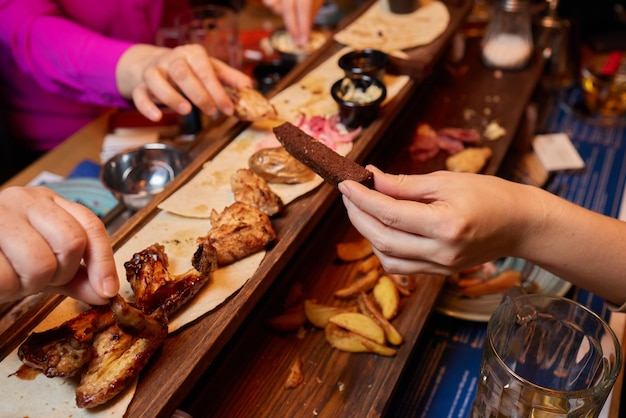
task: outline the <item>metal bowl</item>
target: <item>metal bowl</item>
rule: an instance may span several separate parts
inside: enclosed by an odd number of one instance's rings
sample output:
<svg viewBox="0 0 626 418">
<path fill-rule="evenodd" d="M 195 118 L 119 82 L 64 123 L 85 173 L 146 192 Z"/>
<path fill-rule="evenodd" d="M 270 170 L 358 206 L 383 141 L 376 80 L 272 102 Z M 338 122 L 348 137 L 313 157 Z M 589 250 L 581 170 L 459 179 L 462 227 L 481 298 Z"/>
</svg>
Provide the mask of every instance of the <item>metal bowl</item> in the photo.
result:
<svg viewBox="0 0 626 418">
<path fill-rule="evenodd" d="M 107 161 L 103 166 L 100 172 L 100 178 L 102 182 L 118 199 L 122 200 L 128 209 L 137 210 L 144 206 L 182 171 L 188 162 L 188 158 L 182 151 L 175 147 L 160 143 L 146 144 L 146 145 L 119 153 Z"/>
</svg>

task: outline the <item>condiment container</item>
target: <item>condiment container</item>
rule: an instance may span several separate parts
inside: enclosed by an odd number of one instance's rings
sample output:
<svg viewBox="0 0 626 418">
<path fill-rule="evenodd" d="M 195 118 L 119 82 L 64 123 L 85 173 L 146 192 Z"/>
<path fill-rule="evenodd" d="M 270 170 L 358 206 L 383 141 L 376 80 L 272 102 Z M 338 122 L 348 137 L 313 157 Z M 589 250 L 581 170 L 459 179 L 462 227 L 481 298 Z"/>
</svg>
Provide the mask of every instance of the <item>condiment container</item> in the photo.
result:
<svg viewBox="0 0 626 418">
<path fill-rule="evenodd" d="M 386 87 L 380 80 L 366 75 L 362 75 L 357 77 L 345 77 L 335 82 L 331 88 L 331 95 L 338 105 L 339 109 L 339 116 L 342 123 L 349 129 L 365 128 L 371 124 L 376 118 L 378 114 L 380 106 L 386 97 Z"/>
<path fill-rule="evenodd" d="M 482 43 L 482 57 L 484 64 L 491 68 L 506 70 L 515 70 L 524 68 L 528 63 L 531 57 L 533 49 L 533 43 L 529 3 L 525 0 L 501 0 L 494 4 L 491 19 Z"/>
<path fill-rule="evenodd" d="M 344 70 L 346 77 L 355 77 L 366 75 L 376 78 L 382 81 L 389 61 L 388 55 L 380 50 L 370 49 L 362 49 L 349 52 L 341 56 L 338 61 L 339 67 Z"/>
</svg>

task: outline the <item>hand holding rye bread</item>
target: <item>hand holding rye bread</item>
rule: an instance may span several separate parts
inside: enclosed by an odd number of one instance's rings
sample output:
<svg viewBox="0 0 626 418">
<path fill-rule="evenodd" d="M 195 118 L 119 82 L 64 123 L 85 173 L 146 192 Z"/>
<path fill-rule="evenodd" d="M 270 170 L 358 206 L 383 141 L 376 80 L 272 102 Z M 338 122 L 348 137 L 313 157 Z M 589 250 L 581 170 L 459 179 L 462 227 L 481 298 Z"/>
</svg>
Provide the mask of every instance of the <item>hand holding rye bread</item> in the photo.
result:
<svg viewBox="0 0 626 418">
<path fill-rule="evenodd" d="M 103 224 L 93 212 L 83 205 L 68 201 L 45 187 L 13 187 L 0 191 L 0 289 L 0 302 L 18 299 L 41 291 L 66 294 L 93 304 L 103 304 L 118 291 L 119 286 L 110 241 Z"/>
<path fill-rule="evenodd" d="M 623 273 L 626 269 L 626 260 L 623 256 L 626 250 L 626 223 L 582 208 L 539 188 L 515 183 L 493 176 L 443 171 L 422 175 L 391 175 L 369 166 L 374 175 L 374 188 L 370 189 L 351 181 L 341 182 L 339 186 L 351 222 L 362 235 L 369 239 L 386 272 L 409 274 L 424 272 L 448 275 L 499 257 L 513 256 L 527 259 L 545 269 L 618 305 L 626 303 L 626 288 L 623 284 Z"/>
</svg>

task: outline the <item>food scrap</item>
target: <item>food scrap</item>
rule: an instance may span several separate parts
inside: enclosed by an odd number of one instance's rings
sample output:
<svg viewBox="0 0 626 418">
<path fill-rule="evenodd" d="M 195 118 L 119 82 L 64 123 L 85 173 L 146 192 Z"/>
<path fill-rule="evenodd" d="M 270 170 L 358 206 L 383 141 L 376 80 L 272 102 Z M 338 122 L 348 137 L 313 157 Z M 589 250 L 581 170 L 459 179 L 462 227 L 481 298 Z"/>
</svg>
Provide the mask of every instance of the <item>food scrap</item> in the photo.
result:
<svg viewBox="0 0 626 418">
<path fill-rule="evenodd" d="M 478 173 L 482 170 L 486 163 L 491 158 L 493 151 L 488 147 L 469 147 L 451 156 L 446 159 L 446 168 L 451 171 L 460 172 Z"/>
<path fill-rule="evenodd" d="M 485 129 L 483 133 L 484 137 L 490 140 L 496 140 L 504 136 L 507 132 L 498 122 L 494 120 L 489 123 Z"/>
<path fill-rule="evenodd" d="M 470 298 L 477 298 L 483 296 L 503 293 L 513 286 L 522 286 L 522 272 L 510 269 L 499 272 L 494 262 L 487 262 L 480 265 L 470 268 L 448 278 L 448 282 L 460 295 Z"/>
<path fill-rule="evenodd" d="M 420 123 L 413 136 L 409 149 L 410 156 L 413 161 L 420 162 L 426 161 L 434 157 L 441 151 L 451 154 L 455 154 L 465 149 L 466 145 L 473 145 L 478 143 L 480 139 L 480 133 L 473 129 L 447 128 L 436 130 L 427 123 Z"/>
<path fill-rule="evenodd" d="M 286 379 L 284 386 L 287 389 L 293 389 L 301 385 L 304 381 L 303 361 L 301 357 L 296 357 L 293 362 L 290 368 L 289 373 Z"/>
</svg>

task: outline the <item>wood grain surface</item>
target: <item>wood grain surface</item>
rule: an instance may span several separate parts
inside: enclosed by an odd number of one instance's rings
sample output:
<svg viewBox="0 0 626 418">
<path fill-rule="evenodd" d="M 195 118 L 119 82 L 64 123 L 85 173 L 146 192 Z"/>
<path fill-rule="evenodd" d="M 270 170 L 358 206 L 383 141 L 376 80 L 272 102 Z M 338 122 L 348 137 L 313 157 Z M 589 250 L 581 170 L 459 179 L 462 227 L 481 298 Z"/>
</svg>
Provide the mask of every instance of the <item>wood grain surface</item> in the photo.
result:
<svg viewBox="0 0 626 418">
<path fill-rule="evenodd" d="M 197 383 L 233 337 L 292 259 L 298 255 L 322 220 L 326 218 L 330 207 L 337 203 L 338 191 L 325 184 L 314 192 L 290 204 L 282 216 L 274 222 L 279 241 L 267 254 L 257 271 L 240 290 L 216 309 L 168 338 L 161 349 L 142 372 L 136 393 L 125 416 L 132 417 L 169 417 Z M 206 161 L 212 158 L 248 125 L 228 118 L 212 124 L 190 145 L 189 151 L 195 160 L 161 194 L 133 216 L 112 237 L 114 248 L 118 248 L 159 212 L 157 205 L 195 175 Z M 421 83 L 423 78 L 411 79 L 407 85 L 384 109 L 381 115 L 362 134 L 349 155 L 351 159 L 361 163 L 367 158 Z M 451 21 L 448 30 L 431 44 L 411 51 L 417 55 L 426 58 L 427 67 L 444 54 L 446 46 L 470 10 L 472 2 L 468 0 L 454 0 L 449 2 Z M 330 42 L 298 66 L 277 86 L 279 90 L 299 79 L 316 63 L 321 62 L 338 50 L 340 45 Z M 433 305 L 440 283 L 415 293 L 415 298 L 424 297 L 411 304 L 418 325 L 425 320 Z M 13 335 L 2 335 L 2 349 L 6 354 L 22 340 L 27 329 L 35 324 L 29 321 Z M 386 393 L 392 389 L 396 377 L 392 372 L 376 390 L 383 390 L 378 410 L 382 410 Z M 411 347 L 410 341 L 394 360 L 395 370 L 399 371 Z M 370 368 L 378 367 L 377 359 L 364 357 L 362 367 Z M 340 357 L 336 360 L 346 368 L 356 360 Z M 358 375 L 352 373 L 351 381 L 359 381 Z M 316 345 L 311 345 L 308 350 L 316 351 Z M 326 279 L 334 281 L 333 277 L 325 275 Z"/>
</svg>

